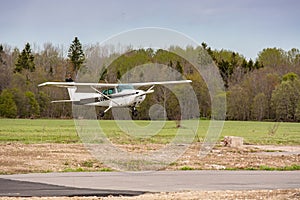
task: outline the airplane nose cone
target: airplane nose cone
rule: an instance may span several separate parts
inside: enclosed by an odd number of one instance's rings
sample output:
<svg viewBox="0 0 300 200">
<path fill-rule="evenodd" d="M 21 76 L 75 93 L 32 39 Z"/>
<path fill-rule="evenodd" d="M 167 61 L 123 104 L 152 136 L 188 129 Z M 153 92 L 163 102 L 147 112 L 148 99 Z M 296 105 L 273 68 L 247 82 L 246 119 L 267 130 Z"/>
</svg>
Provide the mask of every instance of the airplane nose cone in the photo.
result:
<svg viewBox="0 0 300 200">
<path fill-rule="evenodd" d="M 136 97 L 135 101 L 136 105 L 140 104 L 145 100 L 146 96 L 146 94 L 143 94 L 143 95 Z"/>
</svg>

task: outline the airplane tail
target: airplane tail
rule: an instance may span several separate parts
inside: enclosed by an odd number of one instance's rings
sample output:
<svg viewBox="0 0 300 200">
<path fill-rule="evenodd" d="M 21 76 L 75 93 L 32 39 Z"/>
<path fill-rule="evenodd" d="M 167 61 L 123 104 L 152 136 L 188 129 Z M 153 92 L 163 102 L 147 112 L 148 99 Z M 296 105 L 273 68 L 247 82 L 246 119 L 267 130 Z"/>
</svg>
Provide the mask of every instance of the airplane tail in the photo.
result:
<svg viewBox="0 0 300 200">
<path fill-rule="evenodd" d="M 68 91 L 69 97 L 69 99 L 67 100 L 56 100 L 50 102 L 52 103 L 56 103 L 69 102 L 73 102 L 77 101 L 76 96 L 76 94 L 75 93 L 77 88 L 73 86 L 64 86 L 62 87 L 66 87 Z"/>
<path fill-rule="evenodd" d="M 75 93 L 77 88 L 75 87 L 67 87 L 67 88 L 69 95 L 70 101 L 76 101 L 76 97 Z"/>
<path fill-rule="evenodd" d="M 83 100 L 93 100 L 94 103 L 95 98 L 100 97 L 101 95 L 91 90 L 91 86 L 96 85 L 98 85 L 98 83 L 85 83 L 65 82 L 46 82 L 38 85 L 39 87 L 44 86 L 54 86 L 58 87 L 65 88 L 68 90 L 69 98 L 68 100 L 61 100 L 51 101 L 54 102 L 79 102 Z M 80 91 L 76 90 L 78 89 L 78 86 L 82 86 L 81 90 Z M 109 84 L 110 87 L 113 84 Z"/>
</svg>

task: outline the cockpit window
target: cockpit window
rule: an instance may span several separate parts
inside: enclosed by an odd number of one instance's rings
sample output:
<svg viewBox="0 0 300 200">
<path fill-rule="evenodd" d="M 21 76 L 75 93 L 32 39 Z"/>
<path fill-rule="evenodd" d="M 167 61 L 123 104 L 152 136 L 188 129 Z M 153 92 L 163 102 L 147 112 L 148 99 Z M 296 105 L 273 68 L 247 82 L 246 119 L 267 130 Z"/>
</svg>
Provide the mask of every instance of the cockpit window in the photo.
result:
<svg viewBox="0 0 300 200">
<path fill-rule="evenodd" d="M 121 84 L 122 85 L 118 85 L 117 88 L 118 92 L 120 92 L 124 90 L 134 89 L 135 88 L 131 85 Z"/>
<path fill-rule="evenodd" d="M 102 93 L 106 95 L 110 95 L 115 93 L 115 89 L 114 88 L 110 88 L 106 90 L 103 90 Z"/>
</svg>

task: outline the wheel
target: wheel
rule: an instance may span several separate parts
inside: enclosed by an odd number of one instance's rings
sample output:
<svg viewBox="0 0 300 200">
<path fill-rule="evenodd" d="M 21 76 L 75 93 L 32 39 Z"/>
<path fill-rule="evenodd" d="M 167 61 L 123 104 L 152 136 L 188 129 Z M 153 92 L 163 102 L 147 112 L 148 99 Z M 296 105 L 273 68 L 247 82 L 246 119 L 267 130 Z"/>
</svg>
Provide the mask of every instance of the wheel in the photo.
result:
<svg viewBox="0 0 300 200">
<path fill-rule="evenodd" d="M 100 111 L 99 115 L 101 118 L 104 117 L 105 113 L 102 111 Z"/>
<path fill-rule="evenodd" d="M 136 108 L 133 108 L 132 110 L 132 114 L 135 118 L 138 114 L 138 112 Z"/>
</svg>

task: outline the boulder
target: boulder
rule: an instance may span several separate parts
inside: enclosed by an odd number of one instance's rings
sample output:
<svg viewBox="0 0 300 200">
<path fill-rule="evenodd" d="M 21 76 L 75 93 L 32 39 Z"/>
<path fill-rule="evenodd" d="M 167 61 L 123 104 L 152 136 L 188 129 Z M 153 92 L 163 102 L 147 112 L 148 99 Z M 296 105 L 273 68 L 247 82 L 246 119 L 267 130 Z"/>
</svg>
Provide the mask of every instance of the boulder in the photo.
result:
<svg viewBox="0 0 300 200">
<path fill-rule="evenodd" d="M 234 148 L 242 147 L 243 145 L 243 139 L 242 137 L 230 136 L 224 136 L 224 141 L 223 139 L 224 146 L 231 147 L 236 147 Z"/>
</svg>

